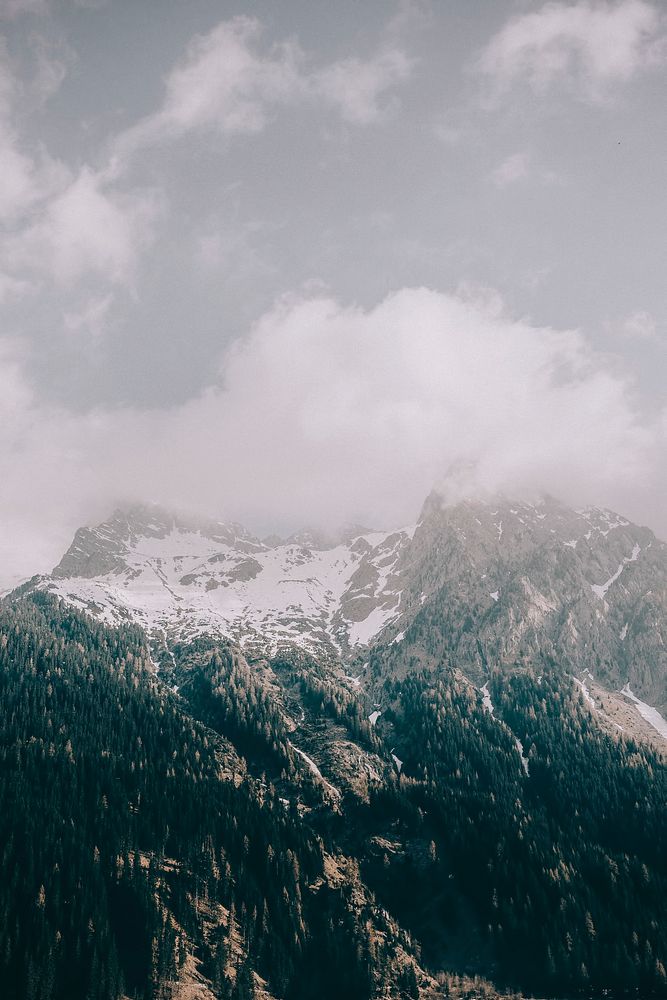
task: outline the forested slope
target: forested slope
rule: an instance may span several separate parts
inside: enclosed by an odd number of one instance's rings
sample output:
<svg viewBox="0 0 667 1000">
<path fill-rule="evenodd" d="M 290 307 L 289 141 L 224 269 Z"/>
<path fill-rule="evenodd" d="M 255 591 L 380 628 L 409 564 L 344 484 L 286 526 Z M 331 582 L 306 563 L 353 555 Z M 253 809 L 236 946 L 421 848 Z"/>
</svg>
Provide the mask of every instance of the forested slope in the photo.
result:
<svg viewBox="0 0 667 1000">
<path fill-rule="evenodd" d="M 340 892 L 308 888 L 324 874 L 322 848 L 311 829 L 286 810 L 271 787 L 227 772 L 228 764 L 214 734 L 186 716 L 174 696 L 159 688 L 148 672 L 147 649 L 138 630 L 107 631 L 51 599 L 39 595 L 0 611 L 0 700 L 4 717 L 0 750 L 0 842 L 3 848 L 0 881 L 0 979 L 3 996 L 31 999 L 170 995 L 169 986 L 192 951 L 218 997 L 250 997 L 254 971 L 268 979 L 279 997 L 366 997 L 370 979 L 367 937 Z"/>
<path fill-rule="evenodd" d="M 667 995 L 666 845 L 667 793 L 664 761 L 653 749 L 600 728 L 577 688 L 555 664 L 536 675 L 528 666 L 491 675 L 485 697 L 453 666 L 406 676 L 384 675 L 382 650 L 373 656 L 366 691 L 302 654 L 249 663 L 235 647 L 207 635 L 161 650 L 158 675 L 143 633 L 131 626 L 109 630 L 51 596 L 37 593 L 0 604 L 0 700 L 3 723 L 0 741 L 0 982 L 11 1000 L 103 1000 L 186 997 L 185 987 L 198 985 L 198 997 L 350 998 L 479 995 L 484 986 L 467 986 L 455 977 L 483 974 L 506 990 L 521 989 L 541 995 Z"/>
</svg>

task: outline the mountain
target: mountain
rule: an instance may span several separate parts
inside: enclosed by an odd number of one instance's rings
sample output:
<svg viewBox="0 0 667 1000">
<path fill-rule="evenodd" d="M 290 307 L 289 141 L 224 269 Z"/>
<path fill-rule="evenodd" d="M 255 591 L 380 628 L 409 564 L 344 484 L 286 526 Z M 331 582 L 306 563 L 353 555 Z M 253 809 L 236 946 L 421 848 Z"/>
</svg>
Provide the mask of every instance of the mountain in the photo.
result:
<svg viewBox="0 0 667 1000">
<path fill-rule="evenodd" d="M 118 512 L 96 528 L 82 528 L 50 578 L 39 581 L 41 586 L 112 624 L 131 621 L 142 626 L 155 641 L 163 644 L 208 633 L 229 637 L 251 656 L 273 655 L 296 646 L 310 655 L 353 664 L 369 647 L 383 649 L 384 672 L 404 673 L 417 665 L 432 669 L 443 660 L 454 663 L 481 685 L 495 667 L 552 660 L 580 678 L 586 670 L 602 687 L 617 690 L 627 684 L 634 695 L 664 711 L 667 706 L 667 546 L 651 532 L 612 512 L 597 508 L 575 511 L 548 497 L 536 504 L 497 499 L 491 502 L 469 501 L 448 508 L 436 493 L 427 499 L 416 526 L 388 532 L 353 531 L 331 542 L 306 534 L 283 541 L 260 541 L 238 524 L 188 522 L 156 507 L 139 506 Z"/>
<path fill-rule="evenodd" d="M 0 602 L 0 915 L 7 932 L 0 951 L 0 981 L 15 1000 L 249 1000 L 499 997 L 517 989 L 543 996 L 667 997 L 667 775 L 665 705 L 666 548 L 650 531 L 606 510 L 573 511 L 549 497 L 533 505 L 499 498 L 447 506 L 433 493 L 414 527 L 388 533 L 352 528 L 332 539 L 307 531 L 286 540 L 256 538 L 239 525 L 188 520 L 150 505 L 122 509 L 96 528 L 82 528 L 50 577 L 35 578 Z"/>
<path fill-rule="evenodd" d="M 627 685 L 663 711 L 667 703 L 667 546 L 649 531 L 610 511 L 594 508 L 576 512 L 549 498 L 538 504 L 504 502 L 468 503 L 447 509 L 434 495 L 427 501 L 413 540 L 396 572 L 403 588 L 400 622 L 378 635 L 396 672 L 416 663 L 430 668 L 444 659 L 458 665 L 467 675 L 482 682 L 494 668 L 555 662 L 572 675 L 592 674 L 603 687 L 614 689 Z"/>
<path fill-rule="evenodd" d="M 0 844 L 0 912 L 4 929 L 0 959 L 3 995 L 15 1000 L 251 1000 L 495 998 L 514 987 L 549 996 L 667 996 L 667 873 L 664 848 L 667 784 L 664 757 L 625 734 L 605 732 L 575 686 L 556 668 L 493 675 L 482 695 L 452 666 L 382 682 L 382 713 L 316 662 L 285 656 L 248 663 L 236 647 L 209 636 L 172 645 L 170 653 L 183 681 L 176 695 L 157 675 L 143 631 L 131 625 L 109 628 L 39 590 L 0 603 Z"/>
<path fill-rule="evenodd" d="M 187 638 L 213 630 L 238 642 L 245 649 L 262 652 L 296 645 L 307 651 L 337 656 L 354 645 L 366 642 L 398 613 L 399 594 L 393 572 L 415 528 L 389 532 L 349 531 L 333 542 L 308 531 L 285 540 L 258 540 L 240 525 L 186 520 L 156 507 L 142 505 L 119 511 L 97 527 L 80 529 L 46 587 L 114 624 L 132 619 L 152 633 L 163 633 L 170 638 Z"/>
</svg>

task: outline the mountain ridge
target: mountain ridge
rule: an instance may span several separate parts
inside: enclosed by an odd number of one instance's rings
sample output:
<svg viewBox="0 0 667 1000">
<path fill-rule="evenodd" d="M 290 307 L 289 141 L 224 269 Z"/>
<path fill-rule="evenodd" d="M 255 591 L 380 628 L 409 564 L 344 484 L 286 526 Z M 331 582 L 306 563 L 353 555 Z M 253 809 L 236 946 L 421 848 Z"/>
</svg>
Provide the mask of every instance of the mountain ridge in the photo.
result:
<svg viewBox="0 0 667 1000">
<path fill-rule="evenodd" d="M 87 976 L 101 966 L 110 982 L 133 985 L 119 995 L 184 1000 L 195 983 L 209 998 L 313 1000 L 302 972 L 305 957 L 322 998 L 497 996 L 495 988 L 455 977 L 482 975 L 504 990 L 518 987 L 545 995 L 584 995 L 613 986 L 644 996 L 667 996 L 664 839 L 667 722 L 659 715 L 667 672 L 664 656 L 666 548 L 651 532 L 603 509 L 575 512 L 549 497 L 538 504 L 499 499 L 448 506 L 431 494 L 415 527 L 399 532 L 366 532 L 318 550 L 314 535 L 262 542 L 238 525 L 186 521 L 153 507 L 118 512 L 96 528 L 81 529 L 53 576 L 35 579 L 0 602 L 0 674 L 12 729 L 0 758 L 10 777 L 7 816 L 21 808 L 21 837 L 41 860 L 25 887 L 11 880 L 17 869 L 10 851 L 5 903 L 37 923 L 41 968 L 67 979 L 71 954 L 86 948 Z M 73 792 L 85 822 L 71 825 L 67 886 L 91 869 L 100 886 L 68 929 L 66 951 L 52 945 L 63 922 L 59 870 L 52 867 L 63 824 Z M 17 979 L 30 983 L 20 965 L 29 935 L 23 930 L 7 954 Z M 138 945 L 124 934 L 125 912 L 137 923 Z M 35 790 L 27 805 L 15 789 Z"/>
<path fill-rule="evenodd" d="M 333 663 L 354 664 L 376 647 L 386 650 L 384 669 L 403 674 L 416 664 L 433 669 L 443 660 L 455 663 L 481 686 L 493 667 L 541 662 L 550 657 L 576 676 L 588 669 L 602 685 L 619 691 L 625 684 L 660 710 L 667 706 L 667 546 L 650 531 L 603 507 L 576 511 L 548 496 L 536 503 L 503 499 L 469 500 L 449 507 L 436 492 L 426 499 L 416 525 L 394 531 L 350 531 L 332 540 L 302 532 L 283 540 L 260 540 L 240 524 L 182 518 L 150 504 L 118 511 L 95 528 L 81 528 L 52 575 L 36 583 L 112 625 L 133 620 L 163 644 L 212 632 L 238 644 L 250 656 L 275 655 L 292 647 Z"/>
</svg>

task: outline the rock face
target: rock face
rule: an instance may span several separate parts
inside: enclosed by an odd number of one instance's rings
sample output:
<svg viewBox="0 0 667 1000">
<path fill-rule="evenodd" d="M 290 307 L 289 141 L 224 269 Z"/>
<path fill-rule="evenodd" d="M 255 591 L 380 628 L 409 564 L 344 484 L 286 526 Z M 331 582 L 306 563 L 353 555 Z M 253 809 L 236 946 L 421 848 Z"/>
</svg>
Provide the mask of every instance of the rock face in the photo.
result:
<svg viewBox="0 0 667 1000">
<path fill-rule="evenodd" d="M 113 625 L 130 620 L 172 639 L 186 639 L 205 632 L 228 636 L 249 652 L 274 654 L 281 648 L 297 646 L 312 654 L 340 657 L 353 646 L 367 643 L 398 611 L 399 596 L 394 571 L 405 546 L 410 543 L 411 529 L 390 533 L 355 530 L 331 541 L 306 531 L 285 541 L 274 539 L 261 541 L 239 525 L 185 520 L 155 506 L 141 506 L 116 511 L 110 519 L 94 528 L 81 528 L 51 577 L 40 584 L 78 606 L 87 609 Z"/>
<path fill-rule="evenodd" d="M 405 579 L 400 619 L 378 638 L 384 643 L 390 642 L 389 655 L 397 672 L 446 660 L 481 682 L 493 668 L 553 661 L 574 675 L 589 670 L 603 685 L 618 689 L 626 683 L 659 708 L 667 703 L 667 546 L 646 530 L 611 512 L 595 508 L 576 512 L 549 498 L 538 504 L 498 501 L 490 503 L 470 502 L 447 508 L 433 494 L 426 503 L 412 543 L 397 568 L 398 579 Z"/>
<path fill-rule="evenodd" d="M 306 532 L 286 541 L 257 539 L 238 524 L 192 523 L 155 507 L 140 506 L 117 512 L 99 527 L 81 529 L 52 576 L 39 584 L 112 623 L 130 620 L 170 638 L 189 638 L 203 632 L 222 633 L 240 644 L 250 654 L 265 655 L 295 645 L 314 655 L 346 660 L 365 654 L 366 647 L 382 648 L 384 668 L 400 676 L 418 666 L 432 668 L 445 659 L 481 684 L 493 668 L 553 661 L 574 675 L 587 670 L 602 684 L 616 690 L 629 683 L 636 695 L 663 710 L 667 704 L 667 547 L 649 531 L 603 509 L 573 510 L 548 497 L 536 504 L 498 499 L 489 502 L 469 501 L 448 508 L 434 493 L 426 500 L 417 527 L 391 532 L 371 532 L 355 529 L 333 542 Z"/>
</svg>

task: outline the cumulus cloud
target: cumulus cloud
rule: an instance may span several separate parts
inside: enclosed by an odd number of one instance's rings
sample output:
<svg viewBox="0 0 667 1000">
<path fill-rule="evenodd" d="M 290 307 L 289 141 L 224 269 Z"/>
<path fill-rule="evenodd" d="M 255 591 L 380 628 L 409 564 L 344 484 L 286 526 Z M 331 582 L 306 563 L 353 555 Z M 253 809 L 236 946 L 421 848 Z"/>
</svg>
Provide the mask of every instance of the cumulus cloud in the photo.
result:
<svg viewBox="0 0 667 1000">
<path fill-rule="evenodd" d="M 567 84 L 580 94 L 593 99 L 599 98 L 611 83 L 628 80 L 646 67 L 663 59 L 665 55 L 664 20 L 657 8 L 644 0 L 580 0 L 574 3 L 552 2 L 544 4 L 540 9 L 514 17 L 492 38 L 477 62 L 477 70 L 490 82 L 492 99 L 498 99 L 515 84 L 524 83 L 537 92 L 543 92 L 555 84 Z"/>
<path fill-rule="evenodd" d="M 198 35 L 190 42 L 184 58 L 171 72 L 166 80 L 165 95 L 161 108 L 118 137 L 116 148 L 121 157 L 144 145 L 178 138 L 190 131 L 200 129 L 216 129 L 229 133 L 250 133 L 258 131 L 264 126 L 269 108 L 291 99 L 300 90 L 300 78 L 297 63 L 299 54 L 295 46 L 288 44 L 271 47 L 266 53 L 259 49 L 260 23 L 255 19 L 241 16 L 220 23 L 205 35 Z"/>
<path fill-rule="evenodd" d="M 103 174 L 84 166 L 65 188 L 48 202 L 37 220 L 5 242 L 2 253 L 6 266 L 13 266 L 25 271 L 46 274 L 62 285 L 69 285 L 88 274 L 100 276 L 113 284 L 130 282 L 140 249 L 150 240 L 152 223 L 160 205 L 153 193 L 122 193 L 107 185 Z"/>
<path fill-rule="evenodd" d="M 64 167 L 41 150 L 38 156 L 32 155 L 22 147 L 14 122 L 15 107 L 23 90 L 15 77 L 4 41 L 0 37 L 0 175 L 2 179 L 0 186 L 0 223 L 13 223 L 41 199 L 48 197 L 63 181 L 65 174 Z"/>
<path fill-rule="evenodd" d="M 645 310 L 637 310 L 625 319 L 620 330 L 625 337 L 635 340 L 644 341 L 650 341 L 660 339 L 656 322 L 653 316 Z"/>
<path fill-rule="evenodd" d="M 530 158 L 526 152 L 518 152 L 508 157 L 497 166 L 492 173 L 491 179 L 495 186 L 501 189 L 526 178 L 530 172 Z"/>
<path fill-rule="evenodd" d="M 512 154 L 504 159 L 491 171 L 490 178 L 491 183 L 500 190 L 510 187 L 520 182 L 529 180 L 542 184 L 555 184 L 562 183 L 562 178 L 554 171 L 535 163 L 533 157 L 530 152 L 524 150 Z"/>
<path fill-rule="evenodd" d="M 260 132 L 279 106 L 315 103 L 330 104 L 345 120 L 359 124 L 366 124 L 380 117 L 384 95 L 409 76 L 410 62 L 402 51 L 394 47 L 386 48 L 366 59 L 350 57 L 318 69 L 310 68 L 306 57 L 295 40 L 264 46 L 262 24 L 255 18 L 239 16 L 221 22 L 207 33 L 192 39 L 183 58 L 167 76 L 162 107 L 115 138 L 114 147 L 117 168 L 122 169 L 126 162 L 138 149 L 178 139 L 192 131 L 214 130 L 228 135 Z"/>
<path fill-rule="evenodd" d="M 381 101 L 389 90 L 409 78 L 412 63 L 400 49 L 385 49 L 366 61 L 353 57 L 341 60 L 316 73 L 312 79 L 312 89 L 339 110 L 342 118 L 352 123 L 365 124 L 378 120 L 385 109 Z"/>
<path fill-rule="evenodd" d="M 193 37 L 183 57 L 166 77 L 164 99 L 157 110 L 109 141 L 110 159 L 93 168 L 88 163 L 73 169 L 49 157 L 44 149 L 27 150 L 21 142 L 15 126 L 20 101 L 34 105 L 49 99 L 61 84 L 73 53 L 32 35 L 33 79 L 25 84 L 17 80 L 4 45 L 0 42 L 0 222 L 7 226 L 0 236 L 0 298 L 47 286 L 70 290 L 88 280 L 112 286 L 133 284 L 143 251 L 153 240 L 156 223 L 166 206 L 163 193 L 133 187 L 133 155 L 140 149 L 178 140 L 193 132 L 254 133 L 262 130 L 278 106 L 326 104 L 347 121 L 364 125 L 380 117 L 386 106 L 385 96 L 410 73 L 408 58 L 395 47 L 387 46 L 365 60 L 355 57 L 314 69 L 295 41 L 267 44 L 259 20 L 241 16 L 220 23 L 206 34 Z M 78 322 L 76 310 L 69 310 L 65 318 L 66 328 L 101 332 L 104 322 Z M 14 1 L 5 5 L 6 16 L 37 8 L 35 3 Z"/>
<path fill-rule="evenodd" d="M 23 535 L 27 552 L 48 552 L 55 563 L 61 539 L 80 521 L 104 516 L 116 498 L 146 498 L 245 521 L 258 530 L 290 530 L 302 523 L 336 525 L 353 520 L 384 526 L 413 520 L 426 494 L 436 484 L 453 500 L 465 494 L 500 491 L 526 495 L 545 490 L 572 502 L 603 502 L 667 529 L 663 513 L 649 506 L 665 484 L 665 424 L 643 422 L 633 408 L 631 386 L 575 332 L 541 328 L 507 316 L 496 299 L 472 300 L 421 289 L 399 291 L 368 311 L 324 298 L 285 297 L 223 358 L 222 381 L 185 405 L 165 411 L 99 410 L 82 417 L 43 408 L 30 396 L 13 361 L 4 372 L 13 408 L 0 423 L 0 462 L 13 470 L 0 487 L 0 511 L 13 536 Z"/>
<path fill-rule="evenodd" d="M 134 191 L 126 193 L 115 187 L 109 172 L 84 166 L 74 173 L 63 163 L 50 157 L 44 149 L 29 151 L 22 145 L 14 123 L 21 100 L 44 102 L 58 89 L 65 74 L 65 63 L 57 58 L 46 44 L 37 38 L 34 42 L 37 62 L 35 77 L 28 85 L 21 85 L 14 75 L 4 44 L 0 43 L 0 221 L 5 227 L 0 239 L 0 298 L 37 287 L 43 278 L 61 285 L 69 285 L 90 274 L 114 284 L 130 282 L 140 251 L 151 238 L 151 225 L 160 206 L 154 192 Z"/>
<path fill-rule="evenodd" d="M 65 331 L 75 335 L 83 334 L 94 340 L 99 340 L 106 331 L 109 321 L 109 313 L 113 304 L 114 298 L 112 293 L 89 297 L 81 306 L 65 313 L 63 318 Z"/>
</svg>

